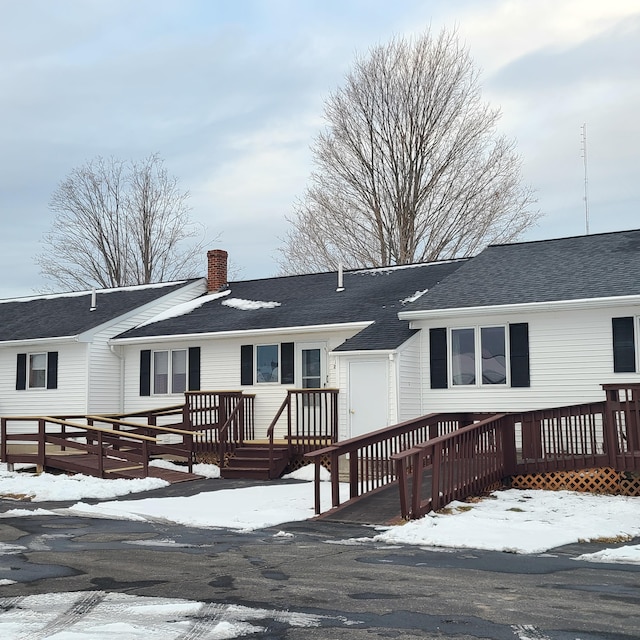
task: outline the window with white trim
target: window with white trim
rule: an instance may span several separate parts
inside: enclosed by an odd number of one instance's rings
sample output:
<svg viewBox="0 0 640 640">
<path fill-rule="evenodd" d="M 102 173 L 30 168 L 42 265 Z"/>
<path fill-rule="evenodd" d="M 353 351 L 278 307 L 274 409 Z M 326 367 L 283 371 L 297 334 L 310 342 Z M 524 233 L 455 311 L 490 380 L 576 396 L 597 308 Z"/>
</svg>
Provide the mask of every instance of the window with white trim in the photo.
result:
<svg viewBox="0 0 640 640">
<path fill-rule="evenodd" d="M 39 388 L 47 388 L 47 353 L 33 353 L 29 354 L 28 367 L 28 389 Z"/>
<path fill-rule="evenodd" d="M 452 386 L 475 385 L 507 385 L 507 352 L 506 330 L 505 326 L 491 326 L 489 327 L 480 327 L 458 328 L 450 330 L 450 342 L 451 382 Z"/>
<path fill-rule="evenodd" d="M 187 387 L 187 349 L 179 349 L 181 350 L 161 351 L 153 351 L 152 366 L 153 395 L 157 395 L 183 393 Z"/>
<path fill-rule="evenodd" d="M 279 344 L 270 344 L 268 345 L 256 345 L 256 379 L 257 383 L 279 383 Z"/>
</svg>

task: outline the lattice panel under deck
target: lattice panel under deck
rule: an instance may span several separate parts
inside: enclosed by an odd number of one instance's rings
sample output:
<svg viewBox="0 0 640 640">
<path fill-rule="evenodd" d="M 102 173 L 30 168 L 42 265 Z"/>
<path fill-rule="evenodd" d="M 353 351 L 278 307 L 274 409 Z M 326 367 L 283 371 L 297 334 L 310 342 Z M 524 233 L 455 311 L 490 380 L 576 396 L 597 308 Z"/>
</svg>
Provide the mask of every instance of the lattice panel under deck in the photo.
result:
<svg viewBox="0 0 640 640">
<path fill-rule="evenodd" d="M 517 475 L 511 477 L 511 487 L 521 489 L 541 489 L 555 491 L 559 490 L 633 496 L 640 496 L 640 475 L 623 472 L 618 472 L 610 468 L 587 469 L 576 471 L 564 471 Z"/>
<path fill-rule="evenodd" d="M 295 456 L 290 460 L 289 464 L 285 473 L 291 473 L 298 470 L 307 465 L 310 464 L 309 460 L 300 455 L 301 456 Z M 331 461 L 329 455 L 321 456 L 321 465 L 330 471 L 331 467 Z"/>
</svg>

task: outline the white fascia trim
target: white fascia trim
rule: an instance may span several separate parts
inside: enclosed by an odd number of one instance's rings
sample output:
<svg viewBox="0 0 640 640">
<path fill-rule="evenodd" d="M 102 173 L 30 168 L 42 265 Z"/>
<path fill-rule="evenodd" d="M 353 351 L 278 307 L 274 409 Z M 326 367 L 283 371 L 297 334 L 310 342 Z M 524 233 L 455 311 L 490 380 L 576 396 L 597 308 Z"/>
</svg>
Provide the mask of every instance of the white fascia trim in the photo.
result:
<svg viewBox="0 0 640 640">
<path fill-rule="evenodd" d="M 176 296 L 180 293 L 194 289 L 196 290 L 193 299 L 206 292 L 206 278 L 200 278 L 190 283 L 187 283 L 171 292 L 157 298 L 118 316 L 115 317 L 99 325 L 88 330 L 81 334 L 83 341 L 91 342 L 94 334 L 98 333 L 111 326 L 129 319 L 138 315 L 153 307 L 168 296 Z"/>
<path fill-rule="evenodd" d="M 80 337 L 76 335 L 74 336 L 61 336 L 45 338 L 39 338 L 16 340 L 12 340 L 0 342 L 0 347 L 7 347 L 23 345 L 25 346 L 34 345 L 39 345 L 45 343 L 74 343 L 80 341 Z"/>
<path fill-rule="evenodd" d="M 226 331 L 158 336 L 150 336 L 126 338 L 114 338 L 109 340 L 109 344 L 125 345 L 130 344 L 187 341 L 196 341 L 204 339 L 222 339 L 240 337 L 259 337 L 265 335 L 315 333 L 347 329 L 363 329 L 369 326 L 373 321 L 344 323 L 322 325 L 315 325 L 246 330 Z"/>
<path fill-rule="evenodd" d="M 338 357 L 345 356 L 368 356 L 389 355 L 393 355 L 397 354 L 397 349 L 380 349 L 376 350 L 372 349 L 370 350 L 334 351 L 329 352 L 334 356 Z"/>
<path fill-rule="evenodd" d="M 579 310 L 599 308 L 627 306 L 631 304 L 640 304 L 640 296 L 636 295 L 623 296 L 542 302 L 472 307 L 427 310 L 399 312 L 398 317 L 402 320 L 411 320 L 409 321 L 435 318 L 446 318 L 476 315 L 496 315 L 508 313 L 517 313 L 528 312 L 533 313 L 569 310 Z"/>
</svg>

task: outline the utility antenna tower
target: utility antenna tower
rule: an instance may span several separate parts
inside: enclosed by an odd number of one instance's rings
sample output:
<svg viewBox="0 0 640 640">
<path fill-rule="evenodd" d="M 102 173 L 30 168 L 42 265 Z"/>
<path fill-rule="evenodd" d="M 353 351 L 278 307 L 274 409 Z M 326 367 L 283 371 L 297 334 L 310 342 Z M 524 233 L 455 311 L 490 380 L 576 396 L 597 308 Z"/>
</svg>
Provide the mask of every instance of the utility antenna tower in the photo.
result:
<svg viewBox="0 0 640 640">
<path fill-rule="evenodd" d="M 589 235 L 589 211 L 588 188 L 588 171 L 587 148 L 587 126 L 584 122 L 581 128 L 582 132 L 582 155 L 584 162 L 584 193 L 585 215 L 585 221 L 586 235 Z"/>
</svg>

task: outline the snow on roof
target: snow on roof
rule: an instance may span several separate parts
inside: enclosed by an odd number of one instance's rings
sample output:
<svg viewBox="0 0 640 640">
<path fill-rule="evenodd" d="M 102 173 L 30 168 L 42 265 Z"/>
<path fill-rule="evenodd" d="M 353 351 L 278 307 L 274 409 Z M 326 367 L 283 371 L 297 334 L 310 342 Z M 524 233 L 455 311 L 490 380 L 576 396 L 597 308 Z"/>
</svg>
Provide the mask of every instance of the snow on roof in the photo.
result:
<svg viewBox="0 0 640 640">
<path fill-rule="evenodd" d="M 238 298 L 231 298 L 222 302 L 223 305 L 242 310 L 254 310 L 266 308 L 273 308 L 281 306 L 281 302 L 267 301 L 257 301 Z"/>
<path fill-rule="evenodd" d="M 31 302 L 37 300 L 46 300 L 57 299 L 67 297 L 78 297 L 92 294 L 93 288 L 88 290 L 38 295 L 14 298 L 0 299 L 0 304 L 20 302 Z M 97 294 L 113 293 L 123 291 L 136 291 L 148 289 L 168 287 L 186 283 L 186 279 L 181 281 L 167 282 L 119 287 L 100 289 L 95 290 Z"/>
<path fill-rule="evenodd" d="M 408 303 L 414 302 L 418 299 L 423 295 L 428 292 L 428 288 L 420 291 L 416 291 L 413 295 L 406 298 L 400 301 L 402 305 L 404 305 Z"/>
<path fill-rule="evenodd" d="M 452 258 L 454 259 L 440 260 L 429 262 L 416 263 L 401 265 L 395 265 L 384 267 L 374 267 L 346 272 L 345 273 L 374 275 L 387 274 L 395 271 L 444 264 L 448 264 L 468 260 L 467 258 Z"/>
<path fill-rule="evenodd" d="M 193 300 L 176 305 L 164 311 L 137 326 L 142 327 L 151 324 L 187 314 L 207 303 L 212 301 L 217 300 L 230 294 L 231 290 L 208 294 L 204 295 Z"/>
</svg>

